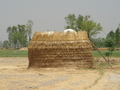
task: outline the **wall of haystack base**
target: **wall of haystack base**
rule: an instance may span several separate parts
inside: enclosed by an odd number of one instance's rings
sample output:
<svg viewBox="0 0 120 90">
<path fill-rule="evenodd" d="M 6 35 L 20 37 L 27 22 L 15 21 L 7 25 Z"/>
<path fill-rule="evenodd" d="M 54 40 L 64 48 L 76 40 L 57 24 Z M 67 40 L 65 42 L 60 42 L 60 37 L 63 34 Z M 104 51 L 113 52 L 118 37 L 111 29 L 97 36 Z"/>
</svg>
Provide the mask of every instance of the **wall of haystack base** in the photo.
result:
<svg viewBox="0 0 120 90">
<path fill-rule="evenodd" d="M 93 60 L 92 49 L 91 44 L 87 36 L 87 33 L 82 31 L 77 33 L 79 34 L 76 36 L 70 33 L 66 34 L 68 35 L 64 35 L 61 33 L 60 32 L 58 36 L 58 32 L 50 36 L 51 35 L 43 35 L 39 32 L 35 33 L 29 45 L 28 50 L 29 66 L 27 67 L 34 67 L 38 68 L 45 67 L 61 67 L 65 66 L 69 67 L 70 66 L 87 67 L 92 67 L 93 65 Z"/>
</svg>

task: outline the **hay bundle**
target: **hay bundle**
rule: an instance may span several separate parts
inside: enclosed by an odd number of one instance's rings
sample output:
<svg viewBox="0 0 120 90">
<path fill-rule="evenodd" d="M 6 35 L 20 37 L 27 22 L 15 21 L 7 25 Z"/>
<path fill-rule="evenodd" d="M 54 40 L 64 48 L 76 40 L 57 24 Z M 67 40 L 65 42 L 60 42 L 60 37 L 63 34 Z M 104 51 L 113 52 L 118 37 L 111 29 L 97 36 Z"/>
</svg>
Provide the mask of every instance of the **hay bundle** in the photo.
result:
<svg viewBox="0 0 120 90">
<path fill-rule="evenodd" d="M 92 52 L 92 48 L 89 40 L 85 31 L 73 32 L 75 33 L 68 31 L 70 32 L 67 31 L 63 32 L 56 32 L 49 34 L 45 32 L 36 32 L 33 37 L 29 45 L 28 50 L 29 63 L 29 67 L 50 67 L 67 66 L 71 66 L 71 65 L 87 67 L 92 67 L 93 59 Z"/>
<path fill-rule="evenodd" d="M 28 48 L 27 47 L 24 47 L 20 48 L 20 50 L 28 50 Z"/>
</svg>

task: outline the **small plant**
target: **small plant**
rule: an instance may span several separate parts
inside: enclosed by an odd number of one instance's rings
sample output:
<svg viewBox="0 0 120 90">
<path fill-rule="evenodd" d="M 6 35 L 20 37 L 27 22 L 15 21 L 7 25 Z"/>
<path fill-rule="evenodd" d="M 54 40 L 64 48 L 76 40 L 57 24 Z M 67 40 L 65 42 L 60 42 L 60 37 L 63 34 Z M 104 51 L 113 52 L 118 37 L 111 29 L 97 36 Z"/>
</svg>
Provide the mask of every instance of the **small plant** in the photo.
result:
<svg viewBox="0 0 120 90">
<path fill-rule="evenodd" d="M 109 57 L 108 58 L 108 62 L 109 62 L 110 54 L 111 54 L 108 50 L 105 54 L 105 56 Z"/>
<path fill-rule="evenodd" d="M 115 47 L 115 42 L 111 39 L 109 39 L 105 41 L 105 46 L 109 48 L 108 50 L 109 51 L 105 53 L 105 57 L 106 55 L 108 57 L 108 61 L 110 61 L 110 56 L 112 56 L 112 54 L 115 49 L 114 45 Z"/>
</svg>

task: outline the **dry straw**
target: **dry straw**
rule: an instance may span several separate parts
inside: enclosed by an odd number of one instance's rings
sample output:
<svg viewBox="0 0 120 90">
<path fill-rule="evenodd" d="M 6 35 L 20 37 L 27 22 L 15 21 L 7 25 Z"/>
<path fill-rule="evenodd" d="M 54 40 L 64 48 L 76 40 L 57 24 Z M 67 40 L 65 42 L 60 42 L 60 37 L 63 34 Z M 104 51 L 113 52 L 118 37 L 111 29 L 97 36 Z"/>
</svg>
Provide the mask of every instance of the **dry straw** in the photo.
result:
<svg viewBox="0 0 120 90">
<path fill-rule="evenodd" d="M 92 67 L 93 65 L 92 47 L 89 40 L 86 32 L 84 31 L 80 31 L 76 34 L 72 33 L 65 33 L 67 34 L 60 32 L 56 32 L 52 34 L 46 34 L 43 32 L 36 32 L 33 36 L 32 40 L 30 42 L 28 49 L 29 67 L 38 67 L 36 68 L 43 67 L 52 67 L 65 66 L 69 66 L 73 65 L 83 67 Z"/>
</svg>

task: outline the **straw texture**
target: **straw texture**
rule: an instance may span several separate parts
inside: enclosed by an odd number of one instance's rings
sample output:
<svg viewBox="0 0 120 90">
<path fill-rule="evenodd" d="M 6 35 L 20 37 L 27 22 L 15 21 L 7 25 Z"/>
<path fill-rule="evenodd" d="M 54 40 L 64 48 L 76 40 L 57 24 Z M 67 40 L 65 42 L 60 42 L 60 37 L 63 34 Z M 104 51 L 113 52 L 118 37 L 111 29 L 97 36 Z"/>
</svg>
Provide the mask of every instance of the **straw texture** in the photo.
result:
<svg viewBox="0 0 120 90">
<path fill-rule="evenodd" d="M 76 33 L 78 34 L 77 35 L 73 33 L 74 34 L 70 33 L 65 34 L 61 32 L 55 32 L 55 33 L 50 35 L 46 34 L 43 34 L 43 32 L 36 32 L 33 36 L 32 40 L 30 41 L 28 49 L 29 67 L 37 67 L 35 68 L 44 67 L 52 67 L 67 66 L 71 66 L 73 65 L 83 67 L 91 67 L 93 66 L 93 62 L 92 47 L 89 40 L 86 32 L 84 31 L 80 31 Z"/>
</svg>

